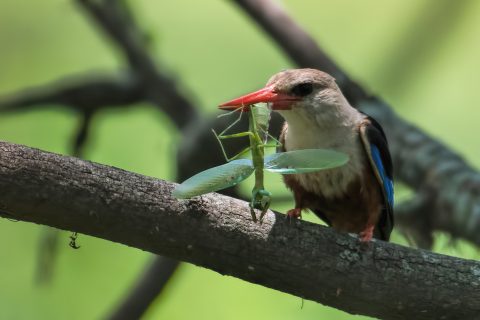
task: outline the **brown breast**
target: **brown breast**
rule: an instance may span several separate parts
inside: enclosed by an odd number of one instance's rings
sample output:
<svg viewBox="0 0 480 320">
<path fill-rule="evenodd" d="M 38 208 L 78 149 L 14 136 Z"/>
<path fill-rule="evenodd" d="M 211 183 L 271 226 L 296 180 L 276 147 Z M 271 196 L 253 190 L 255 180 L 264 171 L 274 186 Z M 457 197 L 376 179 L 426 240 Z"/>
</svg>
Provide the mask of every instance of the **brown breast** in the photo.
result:
<svg viewBox="0 0 480 320">
<path fill-rule="evenodd" d="M 322 192 L 322 188 L 310 188 L 306 189 L 300 182 L 306 180 L 315 183 L 315 179 L 300 179 L 300 175 L 284 175 L 283 178 L 286 185 L 293 192 L 295 201 L 296 208 L 309 209 L 331 226 L 339 231 L 358 233 L 365 229 L 367 224 L 376 224 L 381 213 L 382 194 L 379 185 L 371 171 L 371 167 L 365 166 L 360 175 L 349 183 L 343 193 L 333 196 L 328 192 Z M 284 144 L 287 125 L 284 125 L 279 141 Z M 286 151 L 282 147 L 281 151 Z M 332 179 L 331 183 L 336 183 Z"/>
</svg>

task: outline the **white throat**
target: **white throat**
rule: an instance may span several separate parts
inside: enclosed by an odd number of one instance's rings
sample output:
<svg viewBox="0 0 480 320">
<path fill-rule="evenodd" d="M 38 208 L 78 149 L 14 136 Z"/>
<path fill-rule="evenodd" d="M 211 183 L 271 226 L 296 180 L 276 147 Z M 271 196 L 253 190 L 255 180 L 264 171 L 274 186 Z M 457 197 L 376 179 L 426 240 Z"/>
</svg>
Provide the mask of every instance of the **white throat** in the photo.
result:
<svg viewBox="0 0 480 320">
<path fill-rule="evenodd" d="M 343 149 L 351 146 L 356 143 L 358 130 L 360 124 L 365 117 L 359 112 L 346 103 L 345 105 L 337 106 L 322 106 L 312 107 L 294 106 L 292 110 L 279 111 L 288 124 L 288 130 L 285 137 L 285 150 L 291 150 L 317 148 Z"/>
<path fill-rule="evenodd" d="M 285 136 L 285 151 L 304 149 L 316 149 L 321 148 L 334 150 L 345 153 L 349 156 L 349 162 L 341 167 L 309 174 L 295 175 L 301 185 L 308 191 L 323 194 L 327 197 L 337 197 L 347 192 L 347 188 L 352 181 L 357 178 L 362 171 L 367 161 L 359 134 L 360 125 L 365 116 L 347 104 L 343 107 L 305 108 L 298 106 L 292 110 L 280 112 L 287 122 L 288 126 Z"/>
</svg>

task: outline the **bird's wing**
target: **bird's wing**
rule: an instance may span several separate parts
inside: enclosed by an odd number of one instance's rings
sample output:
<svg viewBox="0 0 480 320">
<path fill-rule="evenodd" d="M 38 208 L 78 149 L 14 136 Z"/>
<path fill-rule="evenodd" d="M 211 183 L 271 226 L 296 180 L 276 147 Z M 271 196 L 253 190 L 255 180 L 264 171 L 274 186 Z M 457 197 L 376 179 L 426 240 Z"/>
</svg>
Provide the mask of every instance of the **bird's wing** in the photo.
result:
<svg viewBox="0 0 480 320">
<path fill-rule="evenodd" d="M 367 116 L 366 121 L 361 125 L 360 130 L 361 139 L 368 158 L 377 180 L 380 184 L 383 195 L 384 205 L 380 218 L 377 224 L 376 229 L 380 232 L 381 238 L 388 241 L 391 232 L 393 228 L 394 221 L 393 212 L 394 198 L 393 175 L 393 169 L 392 160 L 389 152 L 387 140 L 384 132 L 381 126 L 372 118 Z"/>
</svg>

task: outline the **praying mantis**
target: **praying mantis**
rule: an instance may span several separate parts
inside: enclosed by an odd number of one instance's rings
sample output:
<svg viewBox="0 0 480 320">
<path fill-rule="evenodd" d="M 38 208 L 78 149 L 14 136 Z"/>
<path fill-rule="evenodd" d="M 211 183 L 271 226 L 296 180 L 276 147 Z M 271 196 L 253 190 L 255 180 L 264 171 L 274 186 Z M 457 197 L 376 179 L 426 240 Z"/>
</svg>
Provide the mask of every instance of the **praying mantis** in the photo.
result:
<svg viewBox="0 0 480 320">
<path fill-rule="evenodd" d="M 249 131 L 227 135 L 224 134 L 240 120 L 244 110 L 240 110 L 240 117 L 218 135 L 212 130 L 217 138 L 227 162 L 235 159 L 247 152 L 250 151 L 252 156 L 252 161 L 255 177 L 255 181 L 250 204 L 251 213 L 253 221 L 256 221 L 256 216 L 254 209 L 261 210 L 259 221 L 262 220 L 271 203 L 271 193 L 264 189 L 264 149 L 267 147 L 278 147 L 280 143 L 268 145 L 267 142 L 269 136 L 268 132 L 271 110 L 265 105 L 251 107 L 249 110 Z M 245 137 L 247 135 L 251 145 L 233 157 L 229 159 L 221 142 L 222 139 Z M 275 142 L 277 140 L 272 137 Z M 236 112 L 237 110 L 232 111 Z"/>
<path fill-rule="evenodd" d="M 234 186 L 247 178 L 253 173 L 255 174 L 255 181 L 249 206 L 253 222 L 262 221 L 271 204 L 271 193 L 264 188 L 264 170 L 284 174 L 300 174 L 335 168 L 348 162 L 348 156 L 344 153 L 323 149 L 308 149 L 277 153 L 265 156 L 265 147 L 277 147 L 281 144 L 268 133 L 271 110 L 266 104 L 241 107 L 221 116 L 228 115 L 235 112 L 240 112 L 239 117 L 219 134 L 212 130 L 218 140 L 227 163 L 223 165 L 217 166 L 198 173 L 177 186 L 173 192 L 174 196 L 180 199 L 185 199 Z M 249 137 L 249 146 L 232 157 L 228 157 L 222 144 L 222 140 L 243 137 Z M 248 131 L 231 134 L 225 134 L 240 121 L 243 113 L 248 113 L 249 121 Z M 251 159 L 239 158 L 250 151 Z M 274 144 L 267 144 L 269 137 L 275 140 Z M 256 209 L 261 211 L 257 221 Z"/>
</svg>

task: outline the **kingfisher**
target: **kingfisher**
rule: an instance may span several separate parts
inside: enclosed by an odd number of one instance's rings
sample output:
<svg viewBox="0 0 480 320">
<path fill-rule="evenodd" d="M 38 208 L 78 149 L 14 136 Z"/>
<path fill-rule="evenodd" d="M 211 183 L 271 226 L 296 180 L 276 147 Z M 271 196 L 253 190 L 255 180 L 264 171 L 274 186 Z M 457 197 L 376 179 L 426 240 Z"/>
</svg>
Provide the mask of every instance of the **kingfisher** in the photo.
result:
<svg viewBox="0 0 480 320">
<path fill-rule="evenodd" d="M 332 76 L 319 70 L 306 68 L 284 70 L 272 76 L 264 88 L 219 105 L 221 109 L 231 110 L 244 106 L 260 103 L 268 103 L 271 109 L 279 113 L 285 120 L 279 140 L 281 144 L 280 151 L 287 151 L 318 148 L 331 149 L 348 154 L 349 162 L 342 167 L 311 173 L 283 175 L 284 184 L 293 192 L 295 207 L 286 213 L 291 219 L 300 218 L 303 210 L 310 210 L 328 225 L 341 232 L 358 233 L 361 241 L 368 242 L 374 237 L 388 242 L 394 224 L 393 209 L 394 198 L 393 177 L 393 168 L 387 140 L 382 127 L 371 117 L 352 107 L 343 94 Z"/>
</svg>

